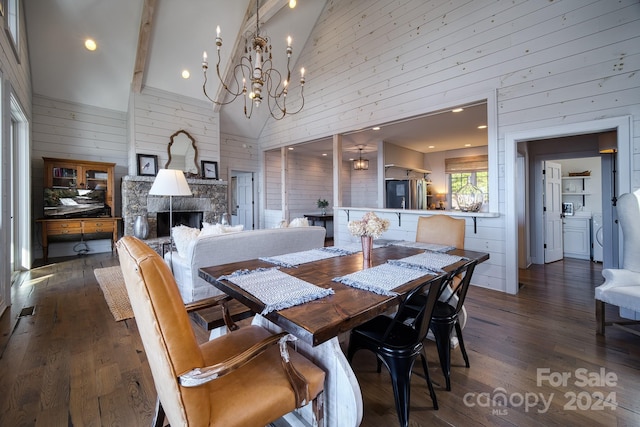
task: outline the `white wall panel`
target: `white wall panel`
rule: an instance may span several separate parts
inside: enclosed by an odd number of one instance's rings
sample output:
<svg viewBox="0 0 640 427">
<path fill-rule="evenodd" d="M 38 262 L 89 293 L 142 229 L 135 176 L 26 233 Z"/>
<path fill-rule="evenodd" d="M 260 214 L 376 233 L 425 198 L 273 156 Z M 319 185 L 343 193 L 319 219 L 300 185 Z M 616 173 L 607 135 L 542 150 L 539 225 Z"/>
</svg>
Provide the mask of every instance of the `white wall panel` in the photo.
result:
<svg viewBox="0 0 640 427">
<path fill-rule="evenodd" d="M 504 133 L 612 117 L 632 115 L 636 135 L 640 135 L 640 81 L 637 77 L 640 66 L 640 5 L 636 0 L 611 1 L 505 2 L 493 0 L 459 2 L 410 0 L 400 1 L 329 1 L 298 61 L 307 69 L 305 109 L 298 115 L 267 123 L 260 140 L 263 148 L 306 141 L 421 114 L 455 104 L 459 100 L 498 91 L 498 171 L 498 202 L 500 217 L 478 220 L 478 233 L 469 237 L 469 243 L 479 249 L 489 246 L 499 262 L 482 274 L 488 287 L 505 290 L 504 248 L 506 240 L 516 237 L 504 235 L 505 192 Z M 630 142 L 634 157 L 630 181 L 635 189 L 640 187 L 640 141 L 637 137 Z M 357 182 L 351 184 L 350 206 L 356 206 L 364 188 L 359 188 Z M 343 236 L 343 230 L 336 229 L 337 241 Z"/>
<path fill-rule="evenodd" d="M 185 130 L 195 139 L 198 150 L 198 159 L 220 162 L 220 139 L 219 114 L 212 111 L 211 104 L 155 89 L 146 88 L 139 94 L 132 94 L 132 100 L 128 118 L 131 135 L 131 152 L 129 158 L 129 175 L 136 175 L 135 154 L 147 154 L 158 155 L 158 167 L 163 169 L 168 159 L 167 147 L 170 141 L 170 135 L 179 130 Z"/>
</svg>

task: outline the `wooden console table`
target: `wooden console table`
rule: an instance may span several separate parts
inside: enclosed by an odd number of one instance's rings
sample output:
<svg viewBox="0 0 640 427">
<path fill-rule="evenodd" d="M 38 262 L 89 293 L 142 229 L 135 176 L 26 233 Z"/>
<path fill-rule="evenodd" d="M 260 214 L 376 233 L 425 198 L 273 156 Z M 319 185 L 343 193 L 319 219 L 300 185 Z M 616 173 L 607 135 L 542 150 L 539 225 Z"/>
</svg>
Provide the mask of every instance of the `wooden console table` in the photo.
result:
<svg viewBox="0 0 640 427">
<path fill-rule="evenodd" d="M 324 228 L 327 229 L 327 222 L 333 222 L 333 219 L 334 215 L 332 214 L 304 214 L 304 217 L 311 221 L 314 226 L 316 221 L 322 222 Z M 328 232 L 327 230 L 327 234 L 326 238 L 330 238 L 333 236 L 329 236 Z"/>
<path fill-rule="evenodd" d="M 48 245 L 49 241 L 56 242 L 63 241 L 90 240 L 111 238 L 111 250 L 113 251 L 118 238 L 118 222 L 122 219 L 119 217 L 95 217 L 91 218 L 53 219 L 39 219 L 35 221 L 42 224 L 42 242 L 44 263 L 48 261 Z"/>
</svg>

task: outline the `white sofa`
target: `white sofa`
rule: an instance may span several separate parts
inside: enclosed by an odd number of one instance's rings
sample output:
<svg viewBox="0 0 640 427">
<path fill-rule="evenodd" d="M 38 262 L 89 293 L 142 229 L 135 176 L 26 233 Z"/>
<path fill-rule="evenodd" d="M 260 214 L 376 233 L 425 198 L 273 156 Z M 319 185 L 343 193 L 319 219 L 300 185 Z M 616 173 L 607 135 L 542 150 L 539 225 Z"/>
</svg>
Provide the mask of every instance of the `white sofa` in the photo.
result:
<svg viewBox="0 0 640 427">
<path fill-rule="evenodd" d="M 627 193 L 620 196 L 617 202 L 617 212 L 623 240 L 622 269 L 603 269 L 602 274 L 606 282 L 595 289 L 596 311 L 597 333 L 604 335 L 605 326 L 614 325 L 640 335 L 636 330 L 627 328 L 622 325 L 637 322 L 640 318 L 640 189 L 633 193 Z M 620 317 L 631 319 L 631 322 L 605 322 L 605 303 L 618 306 Z"/>
<path fill-rule="evenodd" d="M 323 247 L 326 231 L 323 227 L 311 226 L 305 227 L 253 230 L 198 237 L 189 242 L 182 255 L 176 251 L 166 253 L 164 257 L 166 262 L 171 266 L 182 297 L 185 303 L 189 303 L 222 294 L 219 290 L 199 277 L 199 268 L 254 259 L 261 257 L 273 256 Z"/>
</svg>

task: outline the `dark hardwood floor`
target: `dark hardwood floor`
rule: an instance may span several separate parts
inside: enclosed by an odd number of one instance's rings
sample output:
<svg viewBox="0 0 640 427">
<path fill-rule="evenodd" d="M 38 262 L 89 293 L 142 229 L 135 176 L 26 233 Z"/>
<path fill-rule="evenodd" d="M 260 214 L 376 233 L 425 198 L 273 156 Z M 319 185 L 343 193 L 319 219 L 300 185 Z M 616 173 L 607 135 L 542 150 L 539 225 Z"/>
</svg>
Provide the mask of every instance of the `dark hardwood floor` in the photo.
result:
<svg viewBox="0 0 640 427">
<path fill-rule="evenodd" d="M 466 305 L 470 317 L 463 334 L 472 367 L 465 368 L 458 348 L 452 352 L 452 391 L 445 391 L 434 343 L 428 343 L 428 357 L 440 408 L 434 412 L 419 365 L 412 379 L 410 425 L 499 426 L 627 426 L 640 425 L 640 337 L 610 327 L 605 338 L 595 334 L 593 289 L 602 282 L 599 264 L 569 259 L 549 265 L 533 267 L 521 273 L 521 291 L 516 297 L 476 287 L 471 287 Z M 114 322 L 93 274 L 93 269 L 117 264 L 117 257 L 109 253 L 57 260 L 22 275 L 12 288 L 12 306 L 0 320 L 0 426 L 150 426 L 156 393 L 134 319 Z M 353 365 L 364 397 L 364 426 L 396 426 L 397 421 L 388 372 L 376 373 L 375 358 L 363 351 L 356 354 Z M 615 316 L 617 310 L 608 306 L 608 316 Z M 198 336 L 203 338 L 207 335 L 198 330 Z"/>
</svg>

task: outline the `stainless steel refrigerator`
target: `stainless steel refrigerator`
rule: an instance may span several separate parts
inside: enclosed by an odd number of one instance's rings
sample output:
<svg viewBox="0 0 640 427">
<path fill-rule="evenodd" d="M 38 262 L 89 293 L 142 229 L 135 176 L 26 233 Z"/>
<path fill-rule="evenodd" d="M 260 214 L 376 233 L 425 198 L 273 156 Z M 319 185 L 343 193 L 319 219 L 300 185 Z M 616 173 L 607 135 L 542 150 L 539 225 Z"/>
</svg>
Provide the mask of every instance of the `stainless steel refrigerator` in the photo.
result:
<svg viewBox="0 0 640 427">
<path fill-rule="evenodd" d="M 413 209 L 428 209 L 427 198 L 427 181 L 423 179 L 398 180 L 390 179 L 385 181 L 386 189 L 386 208 Z"/>
</svg>

